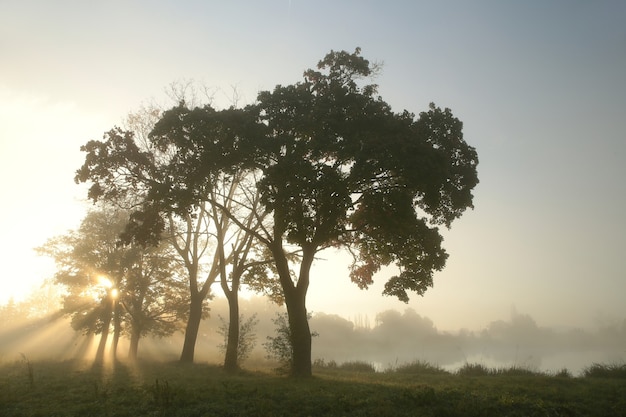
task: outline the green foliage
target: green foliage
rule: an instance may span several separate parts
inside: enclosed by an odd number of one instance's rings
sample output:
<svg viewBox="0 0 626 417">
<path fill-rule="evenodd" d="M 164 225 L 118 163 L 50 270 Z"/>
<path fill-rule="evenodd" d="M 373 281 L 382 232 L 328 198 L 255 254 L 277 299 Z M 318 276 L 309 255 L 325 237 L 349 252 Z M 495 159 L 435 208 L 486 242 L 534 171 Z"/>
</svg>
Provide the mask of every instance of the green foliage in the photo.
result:
<svg viewBox="0 0 626 417">
<path fill-rule="evenodd" d="M 259 322 L 256 313 L 244 321 L 244 314 L 240 315 L 239 323 L 240 323 L 237 357 L 238 364 L 246 360 L 256 345 L 256 336 L 255 329 Z M 217 332 L 224 338 L 224 342 L 218 345 L 220 352 L 225 353 L 227 349 L 228 340 L 229 324 L 221 315 L 217 315 L 220 322 Z"/>
</svg>

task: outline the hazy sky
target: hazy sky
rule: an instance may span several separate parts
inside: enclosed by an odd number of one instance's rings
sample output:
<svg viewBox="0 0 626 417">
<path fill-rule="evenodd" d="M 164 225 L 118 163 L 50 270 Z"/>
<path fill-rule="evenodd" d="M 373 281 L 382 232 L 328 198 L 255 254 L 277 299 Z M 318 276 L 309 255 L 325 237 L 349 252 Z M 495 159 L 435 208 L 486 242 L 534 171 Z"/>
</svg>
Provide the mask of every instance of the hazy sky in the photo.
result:
<svg viewBox="0 0 626 417">
<path fill-rule="evenodd" d="M 475 191 L 475 211 L 469 211 L 446 232 L 444 244 L 450 255 L 447 268 L 435 276 L 435 286 L 422 297 L 414 296 L 408 306 L 433 320 L 439 329 L 480 328 L 492 320 L 508 317 L 512 308 L 531 316 L 541 325 L 590 326 L 596 319 L 626 319 L 626 276 L 624 260 L 626 245 L 626 42 L 626 2 L 620 1 L 312 1 L 111 1 L 105 2 L 0 0 L 0 185 L 3 195 L 0 216 L 1 244 L 0 303 L 12 295 L 19 297 L 50 271 L 50 262 L 36 258 L 32 248 L 81 223 L 85 190 L 73 183 L 74 173 L 84 159 L 78 147 L 119 123 L 126 114 L 149 100 L 165 101 L 164 89 L 173 82 L 192 78 L 218 90 L 216 101 L 226 104 L 232 85 L 237 88 L 241 102 L 253 102 L 258 91 L 301 80 L 302 71 L 315 65 L 330 49 L 353 51 L 358 45 L 367 59 L 384 62 L 383 73 L 376 79 L 381 95 L 397 112 L 406 109 L 416 113 L 427 109 L 429 101 L 448 108 L 464 122 L 465 140 L 478 149 L 480 183 Z M 308 308 L 349 317 L 374 314 L 388 308 L 405 309 L 404 303 L 380 296 L 383 281 L 394 271 L 384 271 L 367 293 L 348 282 L 346 258 L 329 251 L 314 265 Z"/>
</svg>

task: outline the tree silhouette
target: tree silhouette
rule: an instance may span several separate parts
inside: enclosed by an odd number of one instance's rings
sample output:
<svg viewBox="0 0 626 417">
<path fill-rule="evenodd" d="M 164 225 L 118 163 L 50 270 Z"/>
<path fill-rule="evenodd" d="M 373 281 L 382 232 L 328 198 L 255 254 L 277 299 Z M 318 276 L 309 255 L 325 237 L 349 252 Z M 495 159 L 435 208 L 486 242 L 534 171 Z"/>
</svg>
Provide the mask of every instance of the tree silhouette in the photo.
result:
<svg viewBox="0 0 626 417">
<path fill-rule="evenodd" d="M 298 376 L 311 376 L 311 335 L 307 318 L 306 299 L 312 263 L 317 252 L 330 247 L 345 247 L 354 255 L 349 277 L 361 288 L 367 288 L 382 266 L 395 264 L 400 272 L 386 281 L 384 293 L 408 302 L 408 290 L 422 295 L 433 284 L 433 273 L 444 268 L 447 256 L 437 227 L 448 226 L 468 208 L 472 207 L 472 190 L 478 182 L 476 169 L 478 161 L 476 151 L 463 140 L 462 123 L 447 109 L 442 110 L 433 104 L 417 118 L 407 111 L 396 113 L 377 94 L 377 85 L 361 83 L 378 69 L 361 56 L 358 48 L 354 53 L 330 51 L 314 70 L 306 70 L 303 81 L 259 93 L 256 103 L 245 108 L 217 111 L 209 106 L 190 109 L 183 103 L 164 113 L 150 135 L 153 145 L 161 150 L 176 149 L 161 173 L 162 182 L 149 185 L 143 202 L 161 213 L 186 213 L 204 201 L 216 177 L 245 171 L 256 177 L 262 210 L 272 219 L 257 230 L 249 229 L 227 206 L 211 201 L 240 227 L 247 231 L 271 253 L 288 313 L 293 355 L 291 374 Z M 92 196 L 105 195 L 110 189 L 95 183 L 89 191 Z M 160 233 L 158 221 L 152 230 L 156 237 Z"/>
<path fill-rule="evenodd" d="M 330 52 L 318 65 L 318 70 L 306 70 L 304 81 L 260 93 L 256 104 L 246 109 L 248 115 L 215 112 L 208 108 L 187 110 L 179 106 L 164 114 L 152 134 L 165 143 L 175 142 L 182 151 L 174 171 L 175 185 L 164 195 L 153 195 L 162 202 L 175 197 L 176 205 L 191 205 L 199 185 L 216 172 L 245 168 L 260 172 L 258 185 L 264 209 L 272 213 L 272 229 L 255 235 L 272 252 L 288 312 L 293 348 L 292 374 L 303 376 L 311 375 L 311 339 L 305 303 L 313 259 L 317 252 L 330 246 L 349 247 L 354 255 L 350 276 L 362 289 L 370 285 L 374 274 L 384 265 L 395 263 L 401 272 L 386 282 L 384 293 L 408 301 L 407 289 L 422 294 L 432 283 L 432 273 L 443 268 L 447 255 L 442 247 L 437 225 L 448 225 L 473 203 L 471 190 L 477 183 L 475 150 L 463 141 L 461 122 L 447 109 L 441 110 L 433 105 L 416 120 L 410 112 L 396 113 L 377 95 L 375 85 L 359 85 L 360 80 L 371 75 L 374 67 L 356 52 Z M 292 278 L 287 255 L 289 246 L 296 246 L 300 252 L 298 276 Z"/>
</svg>

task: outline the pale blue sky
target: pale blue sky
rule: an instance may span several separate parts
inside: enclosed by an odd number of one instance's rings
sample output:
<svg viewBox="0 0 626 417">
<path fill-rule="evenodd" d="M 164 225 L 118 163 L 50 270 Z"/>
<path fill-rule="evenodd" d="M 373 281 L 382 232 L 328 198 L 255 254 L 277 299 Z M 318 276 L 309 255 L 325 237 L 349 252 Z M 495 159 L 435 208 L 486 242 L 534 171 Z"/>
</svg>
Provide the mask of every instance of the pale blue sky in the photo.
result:
<svg viewBox="0 0 626 417">
<path fill-rule="evenodd" d="M 475 193 L 475 208 L 444 233 L 450 257 L 447 269 L 435 276 L 435 287 L 422 298 L 414 297 L 409 305 L 443 329 L 480 328 L 490 321 L 507 317 L 512 306 L 544 325 L 588 326 L 599 318 L 626 319 L 624 253 L 626 246 L 626 222 L 623 217 L 626 193 L 626 1 L 440 1 L 196 1 L 104 2 L 3 0 L 0 4 L 0 183 L 6 195 L 0 210 L 1 250 L 5 270 L 0 275 L 0 301 L 12 293 L 19 296 L 48 265 L 33 259 L 31 248 L 79 223 L 83 193 L 73 182 L 73 174 L 82 161 L 79 145 L 96 138 L 150 98 L 165 102 L 164 88 L 172 82 L 190 78 L 219 89 L 215 99 L 224 103 L 235 85 L 243 102 L 252 102 L 259 90 L 296 81 L 330 50 L 360 48 L 367 59 L 384 62 L 383 73 L 376 79 L 383 97 L 396 110 L 424 111 L 430 101 L 450 109 L 464 122 L 465 139 L 478 150 L 480 183 Z M 386 272 L 379 277 L 380 284 L 364 293 L 349 283 L 343 259 L 328 253 L 329 261 L 316 263 L 309 299 L 309 310 L 335 312 L 349 318 L 390 308 L 403 309 L 405 304 L 379 296 Z"/>
</svg>

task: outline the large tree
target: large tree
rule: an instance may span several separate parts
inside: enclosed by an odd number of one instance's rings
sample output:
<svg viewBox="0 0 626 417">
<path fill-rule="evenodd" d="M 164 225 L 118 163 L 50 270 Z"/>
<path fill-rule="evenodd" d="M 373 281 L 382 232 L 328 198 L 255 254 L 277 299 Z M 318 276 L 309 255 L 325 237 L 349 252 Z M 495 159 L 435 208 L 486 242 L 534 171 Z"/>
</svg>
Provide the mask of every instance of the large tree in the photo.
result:
<svg viewBox="0 0 626 417">
<path fill-rule="evenodd" d="M 306 70 L 303 81 L 259 93 L 257 102 L 242 111 L 218 112 L 208 106 L 192 109 L 181 105 L 165 113 L 151 134 L 153 142 L 161 146 L 176 146 L 178 152 L 169 165 L 167 186 L 154 187 L 147 198 L 163 210 L 184 210 L 194 206 L 206 193 L 204 188 L 216 174 L 246 169 L 259 174 L 258 186 L 263 207 L 272 217 L 271 227 L 251 232 L 272 254 L 288 312 L 293 348 L 293 376 L 311 375 L 311 335 L 307 321 L 306 298 L 312 263 L 317 252 L 331 246 L 348 248 L 355 258 L 350 271 L 351 279 L 361 288 L 367 288 L 382 266 L 396 264 L 400 272 L 386 281 L 384 293 L 408 302 L 408 290 L 422 295 L 433 283 L 433 274 L 444 267 L 447 258 L 438 226 L 448 226 L 468 208 L 472 207 L 472 190 L 477 184 L 477 153 L 463 140 L 462 123 L 447 109 L 442 110 L 433 104 L 417 118 L 408 111 L 397 113 L 377 95 L 377 86 L 361 82 L 372 74 L 374 67 L 357 50 L 353 53 L 331 51 L 318 65 L 317 70 Z M 289 255 L 295 246 L 298 250 L 298 274 L 292 276 Z"/>
</svg>

